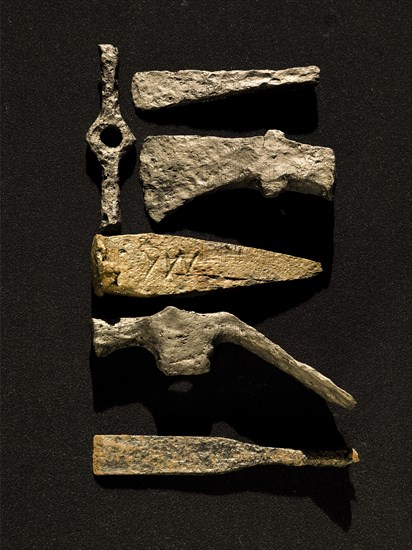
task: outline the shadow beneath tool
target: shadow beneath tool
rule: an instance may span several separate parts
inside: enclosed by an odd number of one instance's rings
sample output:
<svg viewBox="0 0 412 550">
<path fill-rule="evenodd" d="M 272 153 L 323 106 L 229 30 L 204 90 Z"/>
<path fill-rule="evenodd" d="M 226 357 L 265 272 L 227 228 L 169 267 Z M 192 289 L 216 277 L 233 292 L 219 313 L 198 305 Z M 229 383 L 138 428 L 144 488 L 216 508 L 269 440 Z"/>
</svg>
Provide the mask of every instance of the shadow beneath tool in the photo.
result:
<svg viewBox="0 0 412 550">
<path fill-rule="evenodd" d="M 132 298 L 106 295 L 102 297 L 97 297 L 92 293 L 92 317 L 107 320 L 116 320 L 122 317 L 136 317 L 152 315 L 171 305 L 184 310 L 205 313 L 225 311 L 232 313 L 248 324 L 253 325 L 277 314 L 297 306 L 306 301 L 328 284 L 328 278 L 326 274 L 322 274 L 313 278 L 295 281 L 259 285 L 252 287 L 228 289 L 196 296 L 166 296 L 144 300 Z M 255 304 L 259 304 L 258 309 Z"/>
<path fill-rule="evenodd" d="M 174 213 L 159 224 L 151 223 L 154 231 L 172 233 L 185 228 L 223 239 L 236 239 L 240 244 L 320 261 L 324 270 L 323 282 L 329 281 L 333 257 L 334 210 L 332 202 L 316 196 L 287 192 L 273 199 L 266 199 L 257 191 L 246 189 L 239 189 L 198 197 L 189 204 Z"/>
<path fill-rule="evenodd" d="M 251 131 L 261 129 L 280 129 L 287 133 L 301 134 L 311 132 L 316 129 L 318 121 L 316 92 L 312 85 L 306 86 L 261 90 L 204 102 L 165 108 L 154 111 L 146 111 L 136 110 L 140 118 L 159 125 L 171 125 L 175 124 L 184 125 L 194 128 L 207 130 L 222 129 L 236 131 Z"/>
<path fill-rule="evenodd" d="M 157 369 L 153 357 L 145 350 L 138 348 L 118 351 L 103 359 L 98 359 L 91 353 L 91 368 L 96 411 L 101 411 L 116 405 L 139 402 L 149 409 L 154 417 L 159 435 L 211 435 L 246 440 L 261 445 L 302 449 L 326 450 L 341 449 L 347 447 L 324 400 L 291 377 L 239 347 L 226 344 L 218 347 L 212 360 L 211 373 L 199 376 L 167 377 Z M 147 488 L 170 489 L 219 494 L 246 491 L 258 491 L 279 495 L 308 496 L 345 530 L 349 527 L 351 519 L 350 500 L 355 497 L 347 470 L 304 468 L 300 469 L 273 466 L 252 469 L 216 477 L 193 478 L 192 476 L 173 478 L 154 476 L 142 478 L 133 476 L 96 478 L 102 486 L 110 488 L 120 487 L 139 489 Z"/>
<path fill-rule="evenodd" d="M 191 493 L 201 493 L 213 495 L 221 495 L 245 492 L 257 492 L 281 496 L 300 497 L 310 498 L 327 516 L 345 532 L 349 530 L 352 521 L 351 500 L 355 500 L 355 493 L 349 477 L 349 469 L 317 468 L 308 467 L 298 468 L 279 466 L 260 466 L 250 469 L 221 475 L 200 477 L 196 476 L 173 477 L 169 476 L 119 476 L 95 477 L 98 484 L 106 489 L 144 490 L 183 491 Z"/>
</svg>

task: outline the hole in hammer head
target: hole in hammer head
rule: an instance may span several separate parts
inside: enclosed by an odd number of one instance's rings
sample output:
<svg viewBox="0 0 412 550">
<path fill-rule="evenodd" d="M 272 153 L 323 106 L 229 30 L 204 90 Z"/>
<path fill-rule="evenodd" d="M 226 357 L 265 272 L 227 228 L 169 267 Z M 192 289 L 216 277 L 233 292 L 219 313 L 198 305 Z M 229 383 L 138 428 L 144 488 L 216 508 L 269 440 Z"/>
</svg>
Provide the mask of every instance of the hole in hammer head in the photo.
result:
<svg viewBox="0 0 412 550">
<path fill-rule="evenodd" d="M 122 134 L 118 127 L 110 125 L 105 128 L 101 131 L 100 137 L 101 141 L 106 145 L 110 147 L 117 147 L 122 141 Z"/>
</svg>

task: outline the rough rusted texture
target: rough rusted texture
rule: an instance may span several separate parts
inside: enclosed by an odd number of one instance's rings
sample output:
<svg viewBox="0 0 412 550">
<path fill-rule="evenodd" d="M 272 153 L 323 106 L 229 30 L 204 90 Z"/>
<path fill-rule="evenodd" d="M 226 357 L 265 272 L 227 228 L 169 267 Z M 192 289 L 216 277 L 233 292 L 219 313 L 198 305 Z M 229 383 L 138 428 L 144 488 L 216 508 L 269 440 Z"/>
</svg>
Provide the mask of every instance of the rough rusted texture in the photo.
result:
<svg viewBox="0 0 412 550">
<path fill-rule="evenodd" d="M 123 235 L 107 237 L 96 235 L 92 247 L 93 280 L 94 290 L 97 295 L 110 294 L 138 297 L 149 297 L 204 292 L 221 289 L 312 277 L 322 271 L 321 265 L 316 262 L 283 254 L 236 245 L 168 235 L 150 234 Z"/>
<path fill-rule="evenodd" d="M 112 233 L 118 231 L 121 224 L 119 175 L 119 162 L 126 152 L 135 143 L 135 138 L 131 131 L 122 117 L 120 110 L 117 80 L 118 54 L 118 49 L 111 45 L 101 44 L 99 48 L 101 59 L 102 103 L 101 112 L 88 131 L 86 138 L 91 149 L 96 155 L 102 166 L 103 178 L 101 185 L 101 232 Z"/>
<path fill-rule="evenodd" d="M 132 95 L 136 109 L 149 110 L 189 103 L 209 100 L 251 91 L 276 87 L 306 84 L 316 84 L 319 79 L 320 68 L 313 66 L 306 66 L 274 71 L 270 70 L 239 70 L 221 71 L 181 70 L 176 72 L 164 71 L 156 71 L 138 72 L 134 75 L 132 83 Z"/>
<path fill-rule="evenodd" d="M 346 408 L 353 408 L 356 402 L 351 395 L 313 368 L 296 360 L 280 347 L 269 340 L 265 336 L 230 313 L 223 312 L 204 314 L 185 311 L 170 306 L 155 315 L 137 318 L 124 318 L 113 324 L 97 319 L 92 320 L 94 346 L 97 356 L 104 356 L 123 348 L 137 346 L 145 347 L 155 356 L 159 369 L 168 375 L 196 375 L 210 372 L 210 357 L 213 353 L 215 345 L 226 342 L 242 346 L 293 377 L 325 399 Z"/>
<path fill-rule="evenodd" d="M 310 466 L 323 467 L 344 467 L 359 461 L 357 453 L 353 448 L 334 451 L 307 451 L 265 447 L 220 437 L 158 436 L 118 435 L 95 435 L 94 439 L 93 460 L 93 471 L 95 475 L 194 475 L 221 474 L 250 467 L 262 465 Z"/>
<path fill-rule="evenodd" d="M 303 144 L 287 139 L 282 131 L 270 130 L 263 136 L 240 138 L 230 138 L 187 136 L 150 136 L 145 140 L 140 157 L 140 176 L 143 184 L 146 208 L 153 220 L 159 222 L 168 214 L 199 196 L 212 193 L 220 189 L 251 188 L 259 190 L 263 196 L 271 198 L 284 191 L 293 191 L 321 196 L 327 199 L 332 199 L 335 167 L 335 157 L 332 149 Z"/>
</svg>

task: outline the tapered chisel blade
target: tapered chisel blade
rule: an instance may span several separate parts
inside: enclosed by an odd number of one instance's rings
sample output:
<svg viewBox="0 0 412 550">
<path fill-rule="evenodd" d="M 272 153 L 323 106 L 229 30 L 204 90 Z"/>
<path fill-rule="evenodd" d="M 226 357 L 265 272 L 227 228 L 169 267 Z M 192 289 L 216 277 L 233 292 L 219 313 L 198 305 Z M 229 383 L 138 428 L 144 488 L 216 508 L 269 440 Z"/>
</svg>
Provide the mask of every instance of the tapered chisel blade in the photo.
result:
<svg viewBox="0 0 412 550">
<path fill-rule="evenodd" d="M 154 234 L 150 234 L 125 235 L 106 237 L 96 234 L 92 247 L 93 281 L 95 293 L 100 296 L 104 294 L 115 294 L 136 297 L 149 297 L 195 293 L 274 282 L 308 278 L 318 274 L 323 270 L 318 262 L 278 253 L 237 245 L 176 236 Z"/>
<path fill-rule="evenodd" d="M 305 451 L 289 449 L 264 447 L 221 437 L 157 436 L 113 435 L 96 435 L 94 439 L 93 462 L 93 471 L 95 475 L 192 475 L 221 474 L 250 467 L 261 465 L 311 466 L 322 467 L 344 467 L 359 461 L 357 453 L 354 449 L 346 449 L 335 451 Z"/>
<path fill-rule="evenodd" d="M 256 90 L 301 85 L 314 85 L 318 83 L 320 70 L 317 66 L 308 66 L 306 67 L 297 67 L 280 70 L 242 70 L 218 71 L 182 70 L 174 72 L 168 71 L 154 71 L 138 72 L 134 75 L 132 83 L 132 95 L 136 109 L 149 110 L 202 101 L 206 101 Z"/>
</svg>

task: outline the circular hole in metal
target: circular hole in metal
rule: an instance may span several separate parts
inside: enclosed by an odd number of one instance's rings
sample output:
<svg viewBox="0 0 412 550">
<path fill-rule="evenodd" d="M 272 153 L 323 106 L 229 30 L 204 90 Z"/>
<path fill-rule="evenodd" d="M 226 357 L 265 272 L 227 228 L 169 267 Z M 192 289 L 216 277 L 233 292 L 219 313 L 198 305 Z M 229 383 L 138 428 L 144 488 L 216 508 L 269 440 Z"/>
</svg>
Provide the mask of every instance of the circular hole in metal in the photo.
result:
<svg viewBox="0 0 412 550">
<path fill-rule="evenodd" d="M 101 141 L 106 145 L 113 148 L 118 146 L 122 141 L 122 134 L 118 127 L 113 125 L 109 125 L 101 131 L 100 137 Z"/>
</svg>

